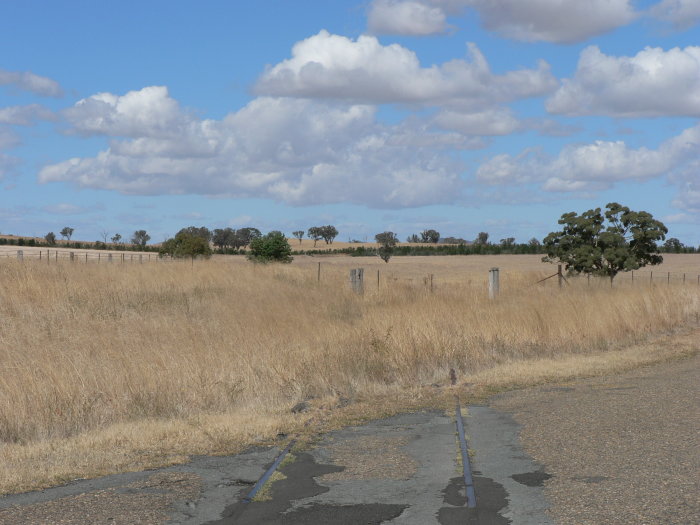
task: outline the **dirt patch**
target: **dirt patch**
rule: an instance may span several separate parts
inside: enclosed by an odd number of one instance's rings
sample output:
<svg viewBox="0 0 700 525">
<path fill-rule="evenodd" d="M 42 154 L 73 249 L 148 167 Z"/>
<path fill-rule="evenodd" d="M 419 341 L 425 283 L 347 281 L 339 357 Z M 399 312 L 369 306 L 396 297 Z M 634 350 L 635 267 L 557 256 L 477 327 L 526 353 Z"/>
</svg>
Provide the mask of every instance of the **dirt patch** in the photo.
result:
<svg viewBox="0 0 700 525">
<path fill-rule="evenodd" d="M 327 474 L 321 478 L 326 481 L 361 479 L 396 479 L 400 480 L 409 479 L 416 473 L 417 465 L 416 461 L 402 449 L 408 444 L 408 440 L 404 438 L 363 436 L 339 443 L 328 445 L 327 448 L 335 464 L 346 466 L 344 471 Z"/>
<path fill-rule="evenodd" d="M 103 490 L 95 491 L 36 504 L 11 507 L 0 511 L 0 525 L 15 525 L 23 523 L 30 523 L 36 525 L 85 525 L 86 523 L 112 525 L 122 524 L 161 525 L 169 518 L 170 508 L 178 500 L 194 500 L 198 499 L 202 486 L 201 478 L 195 474 L 180 472 L 157 473 L 144 480 Z"/>
</svg>

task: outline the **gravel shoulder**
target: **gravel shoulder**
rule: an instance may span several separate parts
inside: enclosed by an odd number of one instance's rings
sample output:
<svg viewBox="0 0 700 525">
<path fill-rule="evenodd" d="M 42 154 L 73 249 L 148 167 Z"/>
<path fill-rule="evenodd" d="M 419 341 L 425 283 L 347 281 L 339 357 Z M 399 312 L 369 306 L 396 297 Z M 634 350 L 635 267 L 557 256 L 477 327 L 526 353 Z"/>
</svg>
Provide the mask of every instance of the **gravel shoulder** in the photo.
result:
<svg viewBox="0 0 700 525">
<path fill-rule="evenodd" d="M 545 494 L 551 505 L 549 514 L 557 524 L 600 525 L 625 523 L 679 525 L 700 523 L 700 457 L 699 451 L 700 419 L 700 355 L 690 358 L 642 368 L 621 375 L 595 378 L 504 393 L 491 399 L 490 408 L 511 414 L 522 427 L 520 437 L 525 451 L 541 464 L 552 477 L 545 481 Z"/>
</svg>

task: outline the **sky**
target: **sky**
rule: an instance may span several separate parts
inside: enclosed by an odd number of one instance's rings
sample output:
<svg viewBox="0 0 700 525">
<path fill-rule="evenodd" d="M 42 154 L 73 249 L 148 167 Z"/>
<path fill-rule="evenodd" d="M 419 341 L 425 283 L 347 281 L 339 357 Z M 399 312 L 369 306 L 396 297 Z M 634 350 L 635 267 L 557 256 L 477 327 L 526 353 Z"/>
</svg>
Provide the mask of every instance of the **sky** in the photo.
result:
<svg viewBox="0 0 700 525">
<path fill-rule="evenodd" d="M 145 229 L 157 243 L 189 225 L 291 231 L 332 223 L 340 232 L 337 240 L 372 240 L 377 232 L 394 231 L 403 239 L 426 228 L 471 241 L 483 230 L 495 241 L 511 236 L 521 243 L 556 230 L 562 213 L 581 212 L 615 202 L 651 213 L 685 244 L 700 246 L 700 0 L 389 0 L 123 1 L 117 2 L 26 0 L 0 4 L 0 233 L 39 236 L 71 226 L 76 239 L 91 241 Z"/>
</svg>

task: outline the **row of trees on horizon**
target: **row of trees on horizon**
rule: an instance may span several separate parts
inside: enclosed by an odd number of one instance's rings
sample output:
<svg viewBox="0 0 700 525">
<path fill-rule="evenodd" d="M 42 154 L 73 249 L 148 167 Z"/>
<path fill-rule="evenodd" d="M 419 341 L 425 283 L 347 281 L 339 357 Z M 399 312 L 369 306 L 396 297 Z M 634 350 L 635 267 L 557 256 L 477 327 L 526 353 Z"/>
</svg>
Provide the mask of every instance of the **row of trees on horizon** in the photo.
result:
<svg viewBox="0 0 700 525">
<path fill-rule="evenodd" d="M 59 233 L 63 241 L 62 246 L 79 248 L 158 251 L 170 255 L 183 250 L 174 248 L 175 239 L 191 236 L 203 241 L 202 246 L 194 250 L 199 254 L 205 255 L 207 250 L 204 246 L 213 246 L 216 252 L 222 254 L 237 254 L 249 246 L 253 240 L 263 237 L 262 231 L 254 227 L 234 228 L 218 228 L 211 230 L 205 226 L 189 226 L 182 229 L 172 238 L 165 241 L 160 246 L 147 246 L 152 237 L 144 230 L 135 230 L 128 241 L 119 232 L 112 235 L 105 231 L 100 232 L 102 239 L 94 242 L 71 242 L 75 229 L 66 225 Z M 543 243 L 534 237 L 523 243 L 517 243 L 515 237 L 507 237 L 492 243 L 489 232 L 479 232 L 473 241 L 451 236 L 443 237 L 436 229 L 428 229 L 407 236 L 406 243 L 413 244 L 473 246 L 474 250 L 460 250 L 458 253 L 540 253 Z M 314 249 L 320 240 L 331 246 L 340 232 L 332 225 L 310 227 L 307 231 L 297 230 L 292 232 L 292 237 L 299 241 L 300 246 L 305 236 L 314 241 Z M 22 238 L 14 239 L 0 238 L 0 244 L 11 244 L 33 246 L 58 246 L 58 240 L 55 232 L 49 232 L 44 237 L 44 243 L 33 238 L 26 240 Z M 673 237 L 667 239 L 659 249 L 665 253 L 695 253 L 700 250 L 682 243 L 679 239 Z M 390 233 L 394 246 L 399 244 L 398 235 L 392 232 L 383 232 L 377 235 L 387 238 Z M 332 250 L 340 253 L 365 252 L 356 248 Z M 349 239 L 352 244 L 363 244 L 363 240 Z M 410 250 L 403 250 L 406 254 L 421 251 L 415 248 Z M 298 250 L 303 253 L 313 253 L 318 250 Z M 192 242 L 188 241 L 188 252 L 193 250 Z M 448 249 L 437 252 L 452 253 Z M 376 243 L 383 243 L 375 238 Z"/>
</svg>

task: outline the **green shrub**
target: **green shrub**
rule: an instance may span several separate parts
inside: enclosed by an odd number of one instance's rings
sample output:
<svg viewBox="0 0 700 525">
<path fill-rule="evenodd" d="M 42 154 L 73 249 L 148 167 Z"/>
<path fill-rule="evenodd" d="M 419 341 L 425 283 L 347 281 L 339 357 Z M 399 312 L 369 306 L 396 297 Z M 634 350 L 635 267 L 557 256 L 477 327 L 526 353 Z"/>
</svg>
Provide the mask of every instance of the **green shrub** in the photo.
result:
<svg viewBox="0 0 700 525">
<path fill-rule="evenodd" d="M 283 233 L 279 231 L 272 231 L 267 234 L 251 241 L 250 246 L 250 255 L 247 257 L 252 261 L 265 263 L 270 262 L 277 262 L 290 263 L 293 259 L 291 254 L 292 249 Z"/>
</svg>

